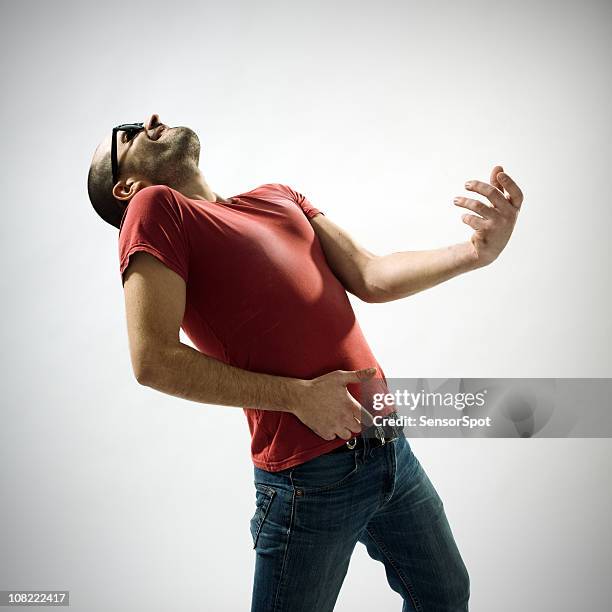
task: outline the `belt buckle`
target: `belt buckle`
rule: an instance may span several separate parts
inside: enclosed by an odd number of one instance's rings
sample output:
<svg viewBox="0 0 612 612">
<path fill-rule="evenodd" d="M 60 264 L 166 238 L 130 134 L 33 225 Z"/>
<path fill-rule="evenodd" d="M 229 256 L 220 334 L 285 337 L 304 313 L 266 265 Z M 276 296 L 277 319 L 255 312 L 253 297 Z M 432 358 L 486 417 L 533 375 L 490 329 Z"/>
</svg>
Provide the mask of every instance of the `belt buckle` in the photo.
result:
<svg viewBox="0 0 612 612">
<path fill-rule="evenodd" d="M 378 446 L 382 447 L 386 444 L 387 440 L 386 441 L 384 429 L 380 427 L 376 427 L 375 433 L 375 437 L 379 440 L 379 442 Z"/>
<path fill-rule="evenodd" d="M 378 439 L 382 440 L 381 441 L 381 447 L 387 443 L 393 442 L 399 438 L 399 434 L 397 429 L 395 425 L 384 425 L 380 428 L 383 432 L 383 437 Z M 389 437 L 386 437 L 387 432 L 389 432 Z M 394 416 L 396 416 L 396 413 L 390 413 Z"/>
<path fill-rule="evenodd" d="M 357 439 L 354 435 L 354 437 L 346 442 L 346 446 L 351 450 L 353 450 L 357 444 Z"/>
</svg>

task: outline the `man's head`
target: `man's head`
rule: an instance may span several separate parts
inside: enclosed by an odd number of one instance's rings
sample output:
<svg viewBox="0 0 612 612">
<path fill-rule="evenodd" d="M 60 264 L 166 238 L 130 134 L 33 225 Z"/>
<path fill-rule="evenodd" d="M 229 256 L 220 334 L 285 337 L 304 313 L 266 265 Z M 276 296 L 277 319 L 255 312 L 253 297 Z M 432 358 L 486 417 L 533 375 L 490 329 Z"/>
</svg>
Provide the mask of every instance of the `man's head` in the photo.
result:
<svg viewBox="0 0 612 612">
<path fill-rule="evenodd" d="M 155 184 L 167 185 L 180 191 L 182 186 L 188 184 L 199 171 L 198 167 L 200 151 L 199 137 L 188 127 L 177 127 L 171 128 L 160 122 L 159 115 L 153 114 L 144 123 L 142 129 L 131 131 L 120 130 L 116 132 L 117 154 L 117 182 L 113 181 L 111 160 L 112 138 L 110 133 L 100 144 L 95 151 L 88 174 L 88 191 L 91 202 L 96 211 L 105 221 L 118 228 L 125 208 L 133 196 L 142 188 Z"/>
</svg>

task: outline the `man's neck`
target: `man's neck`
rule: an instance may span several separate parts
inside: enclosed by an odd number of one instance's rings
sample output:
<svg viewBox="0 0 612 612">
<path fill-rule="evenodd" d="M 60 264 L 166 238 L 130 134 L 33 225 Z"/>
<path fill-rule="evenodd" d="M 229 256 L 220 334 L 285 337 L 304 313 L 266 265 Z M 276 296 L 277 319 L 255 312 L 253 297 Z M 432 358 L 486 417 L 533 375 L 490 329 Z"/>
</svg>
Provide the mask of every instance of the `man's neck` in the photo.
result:
<svg viewBox="0 0 612 612">
<path fill-rule="evenodd" d="M 193 199 L 201 199 L 209 201 L 215 201 L 226 202 L 226 199 L 213 192 L 207 183 L 203 175 L 199 169 L 197 170 L 188 181 L 174 188 L 188 198 Z"/>
</svg>

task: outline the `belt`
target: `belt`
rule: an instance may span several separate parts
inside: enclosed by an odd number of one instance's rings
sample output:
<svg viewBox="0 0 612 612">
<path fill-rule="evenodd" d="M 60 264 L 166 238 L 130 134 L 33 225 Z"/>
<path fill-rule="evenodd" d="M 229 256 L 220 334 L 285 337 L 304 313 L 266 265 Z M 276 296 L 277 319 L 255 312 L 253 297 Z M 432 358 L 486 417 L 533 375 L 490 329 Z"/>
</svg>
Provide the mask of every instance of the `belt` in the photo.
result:
<svg viewBox="0 0 612 612">
<path fill-rule="evenodd" d="M 368 445 L 371 447 L 379 447 L 398 438 L 398 434 L 395 428 L 387 426 L 383 427 L 373 425 L 359 435 L 352 438 L 345 443 L 329 452 L 328 454 L 333 454 L 358 450 L 364 447 L 364 439 L 369 439 Z"/>
</svg>

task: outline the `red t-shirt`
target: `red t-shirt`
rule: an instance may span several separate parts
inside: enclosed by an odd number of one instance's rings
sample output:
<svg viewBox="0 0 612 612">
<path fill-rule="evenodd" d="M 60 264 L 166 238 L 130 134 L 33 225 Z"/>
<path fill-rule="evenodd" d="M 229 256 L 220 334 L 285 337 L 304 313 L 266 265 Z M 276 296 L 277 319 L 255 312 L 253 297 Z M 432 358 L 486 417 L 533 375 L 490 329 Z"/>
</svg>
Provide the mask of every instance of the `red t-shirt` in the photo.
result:
<svg viewBox="0 0 612 612">
<path fill-rule="evenodd" d="M 345 290 L 328 265 L 318 239 L 308 219 L 322 213 L 302 195 L 283 184 L 267 184 L 233 197 L 226 203 L 187 198 L 177 191 L 161 185 L 144 188 L 135 195 L 123 215 L 119 237 L 120 272 L 122 277 L 132 254 L 138 251 L 149 252 L 186 281 L 186 308 L 181 327 L 198 350 L 225 363 L 247 370 L 275 375 L 309 379 L 337 369 L 352 370 L 377 366 L 381 384 L 386 382 L 383 371 L 372 353 L 357 321 Z M 269 471 L 277 471 L 297 465 L 344 444 L 342 439 L 324 440 L 289 412 L 244 407 L 252 438 L 251 455 L 256 466 Z M 347 389 L 360 402 L 360 384 L 350 384 Z"/>
</svg>

